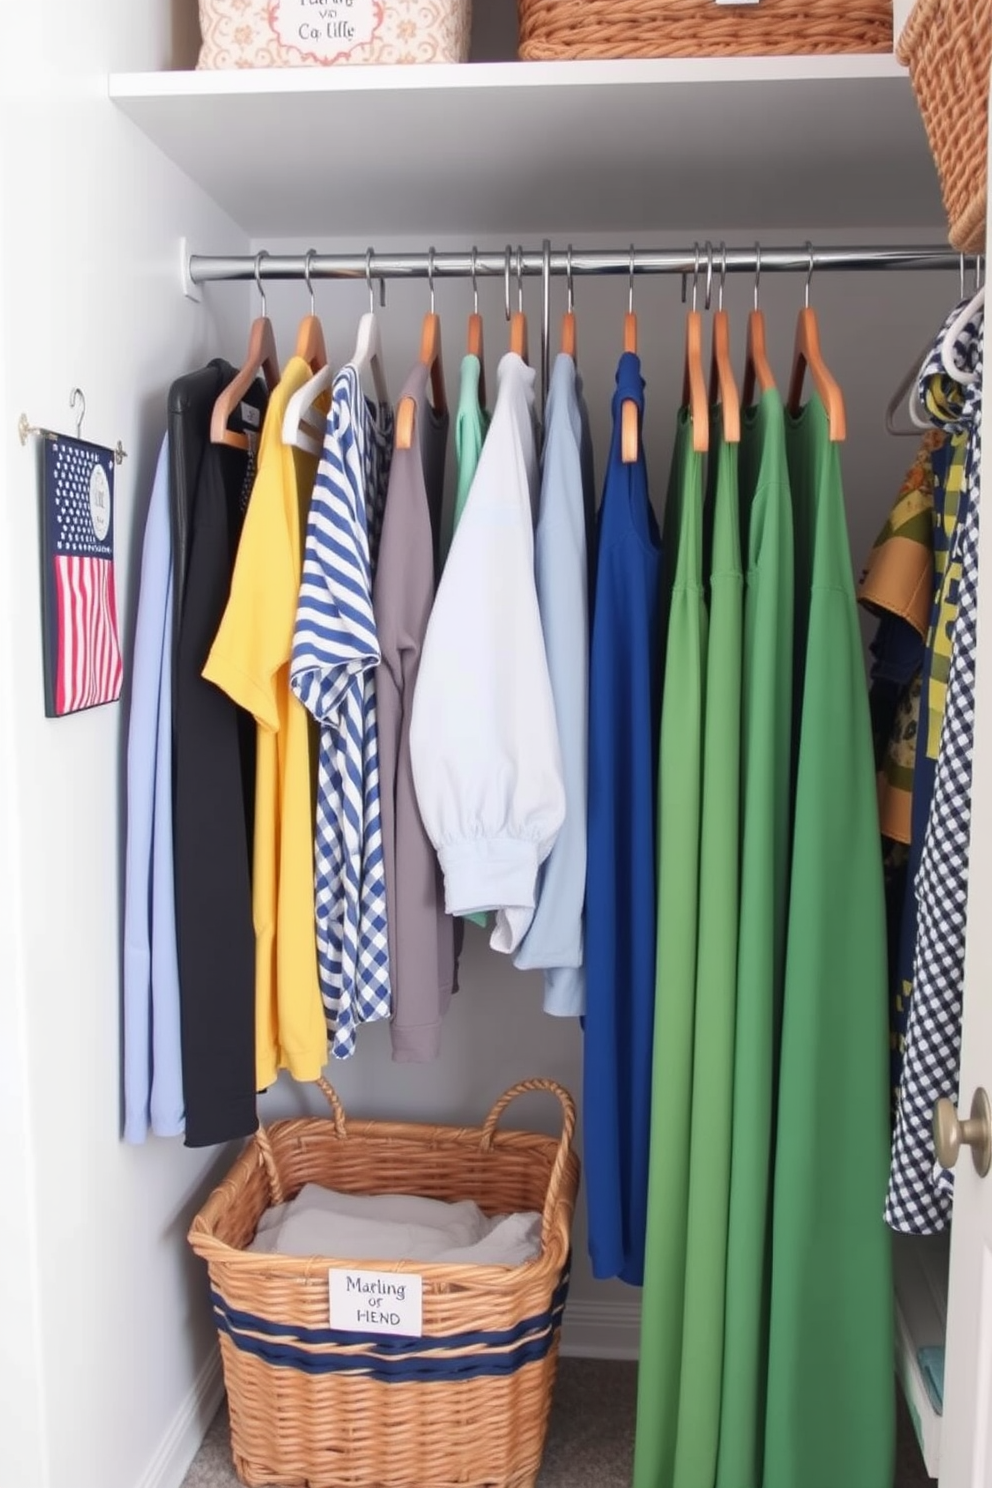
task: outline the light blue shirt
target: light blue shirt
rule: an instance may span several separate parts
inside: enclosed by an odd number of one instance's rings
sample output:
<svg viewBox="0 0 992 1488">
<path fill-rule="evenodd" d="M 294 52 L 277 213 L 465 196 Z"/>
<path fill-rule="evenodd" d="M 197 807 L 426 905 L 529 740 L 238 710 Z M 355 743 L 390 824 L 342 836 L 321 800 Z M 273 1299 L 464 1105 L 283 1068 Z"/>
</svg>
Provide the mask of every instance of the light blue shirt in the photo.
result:
<svg viewBox="0 0 992 1488">
<path fill-rule="evenodd" d="M 558 1016 L 580 1016 L 585 1010 L 583 927 L 587 844 L 589 643 L 588 518 L 593 500 L 588 422 L 574 360 L 564 352 L 556 358 L 546 407 L 541 492 L 535 544 L 536 586 L 559 737 L 566 802 L 564 824 L 541 872 L 533 920 L 514 960 L 518 969 L 543 969 L 545 1012 Z"/>
<path fill-rule="evenodd" d="M 124 1056 L 125 1140 L 142 1143 L 150 1131 L 160 1136 L 178 1136 L 184 1132 L 179 989 L 175 906 L 172 809 L 172 558 L 170 519 L 168 437 L 160 450 L 145 529 L 132 671 L 127 760 L 127 810 L 124 929 Z"/>
</svg>

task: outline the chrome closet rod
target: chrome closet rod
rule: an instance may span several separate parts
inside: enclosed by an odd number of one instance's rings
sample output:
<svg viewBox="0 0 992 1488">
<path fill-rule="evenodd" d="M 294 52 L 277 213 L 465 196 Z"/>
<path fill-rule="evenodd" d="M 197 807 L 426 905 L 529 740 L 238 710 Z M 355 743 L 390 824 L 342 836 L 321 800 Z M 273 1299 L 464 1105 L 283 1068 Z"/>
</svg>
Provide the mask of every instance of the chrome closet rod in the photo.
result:
<svg viewBox="0 0 992 1488">
<path fill-rule="evenodd" d="M 477 276 L 505 277 L 508 262 L 511 283 L 520 275 L 530 277 L 571 275 L 630 275 L 631 247 L 604 250 L 554 249 L 547 256 L 542 248 L 518 250 L 513 244 L 508 261 L 506 249 L 391 253 L 366 252 L 309 255 L 309 270 L 312 279 L 365 279 L 368 272 L 376 279 L 426 279 L 432 270 L 434 278 L 471 278 L 474 269 Z M 798 247 L 760 247 L 761 273 L 825 271 L 948 270 L 974 267 L 976 259 L 939 244 L 908 246 L 859 246 L 818 248 Z M 304 280 L 307 269 L 307 255 L 266 254 L 262 249 L 259 255 L 219 256 L 192 254 L 189 260 L 189 279 L 195 284 L 224 281 L 266 280 Z M 633 257 L 633 273 L 639 275 L 707 273 L 707 244 L 701 243 L 677 249 L 635 249 Z M 727 273 L 755 273 L 760 256 L 753 246 L 745 248 L 727 247 L 725 264 Z M 724 271 L 723 245 L 712 241 L 714 274 Z"/>
</svg>

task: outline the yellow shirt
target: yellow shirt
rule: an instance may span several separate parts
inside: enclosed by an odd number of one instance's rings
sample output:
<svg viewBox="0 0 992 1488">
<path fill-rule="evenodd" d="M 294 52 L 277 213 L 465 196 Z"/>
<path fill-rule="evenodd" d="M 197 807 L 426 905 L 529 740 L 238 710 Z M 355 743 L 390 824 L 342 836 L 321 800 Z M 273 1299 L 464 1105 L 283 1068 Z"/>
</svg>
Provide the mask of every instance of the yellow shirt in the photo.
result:
<svg viewBox="0 0 992 1488">
<path fill-rule="evenodd" d="M 254 716 L 258 726 L 253 869 L 253 915 L 256 940 L 256 1068 L 259 1089 L 272 1084 L 279 1068 L 287 1068 L 298 1080 L 316 1080 L 327 1061 L 327 1033 L 318 980 L 315 931 L 313 721 L 289 687 L 289 665 L 301 575 L 306 518 L 317 469 L 316 458 L 283 445 L 281 433 L 287 402 L 312 374 L 307 362 L 294 356 L 271 396 L 261 437 L 258 468 L 239 544 L 228 605 L 202 674 Z"/>
</svg>

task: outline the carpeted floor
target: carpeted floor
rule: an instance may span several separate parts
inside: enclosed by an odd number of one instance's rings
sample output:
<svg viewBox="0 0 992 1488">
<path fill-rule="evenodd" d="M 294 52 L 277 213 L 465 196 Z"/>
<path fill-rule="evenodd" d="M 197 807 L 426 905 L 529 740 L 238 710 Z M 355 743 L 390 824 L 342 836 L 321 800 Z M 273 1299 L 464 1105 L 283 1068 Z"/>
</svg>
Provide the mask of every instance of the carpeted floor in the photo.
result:
<svg viewBox="0 0 992 1488">
<path fill-rule="evenodd" d="M 629 1488 L 634 1424 L 636 1365 L 627 1363 L 567 1359 L 561 1361 L 540 1488 Z M 238 1480 L 231 1465 L 226 1414 L 222 1409 L 184 1482 L 183 1488 L 237 1488 Z M 900 1397 L 898 1459 L 895 1488 L 929 1488 L 931 1481 L 926 1475 L 909 1418 Z"/>
</svg>

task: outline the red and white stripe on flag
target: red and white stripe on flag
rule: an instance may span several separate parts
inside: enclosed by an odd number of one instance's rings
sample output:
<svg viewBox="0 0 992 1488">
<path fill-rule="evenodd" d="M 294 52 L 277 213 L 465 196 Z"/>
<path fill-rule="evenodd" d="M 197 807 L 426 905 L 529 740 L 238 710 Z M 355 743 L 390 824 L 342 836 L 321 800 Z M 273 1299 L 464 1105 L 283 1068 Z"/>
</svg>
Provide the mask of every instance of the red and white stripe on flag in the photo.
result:
<svg viewBox="0 0 992 1488">
<path fill-rule="evenodd" d="M 57 555 L 54 560 L 58 608 L 58 650 L 56 666 L 56 711 L 59 715 L 114 701 L 120 696 L 123 672 L 117 626 L 113 563 L 102 557 Z"/>
</svg>

